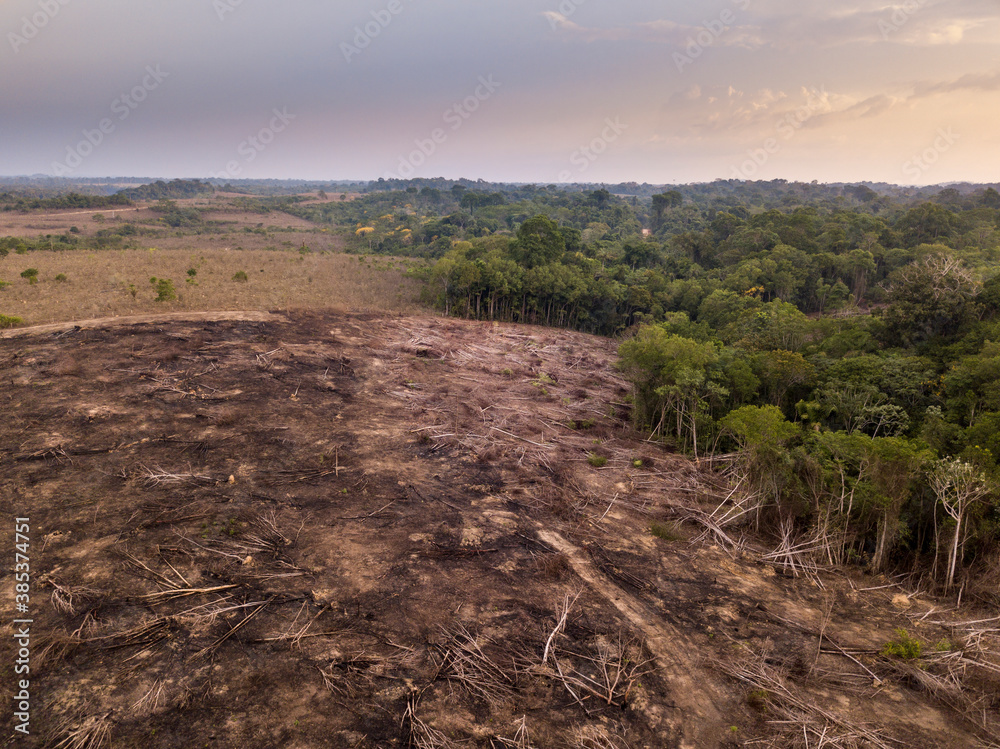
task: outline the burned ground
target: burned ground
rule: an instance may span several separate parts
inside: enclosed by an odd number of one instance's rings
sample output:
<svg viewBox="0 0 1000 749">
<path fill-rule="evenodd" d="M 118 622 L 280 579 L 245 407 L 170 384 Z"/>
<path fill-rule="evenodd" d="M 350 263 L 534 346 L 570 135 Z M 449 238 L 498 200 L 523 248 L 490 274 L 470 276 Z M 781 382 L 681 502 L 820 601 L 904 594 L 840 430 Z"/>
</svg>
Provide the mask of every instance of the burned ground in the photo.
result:
<svg viewBox="0 0 1000 749">
<path fill-rule="evenodd" d="M 249 319 L 145 320 L 134 324 L 24 332 L 0 340 L 1 492 L 3 515 L 32 517 L 34 734 L 39 746 L 205 747 L 693 747 L 758 745 L 847 746 L 987 746 L 998 711 L 992 625 L 945 626 L 945 604 L 905 593 L 891 581 L 833 569 L 797 577 L 766 560 L 751 537 L 733 547 L 712 531 L 710 513 L 723 489 L 713 464 L 697 465 L 644 440 L 627 426 L 628 389 L 614 369 L 615 342 L 570 332 L 429 318 L 355 316 L 300 312 Z M 918 668 L 878 655 L 898 626 L 929 643 L 951 644 Z M 14 678 L 6 658 L 0 688 L 6 701 Z M 12 597 L 13 577 L 4 570 L 3 596 Z"/>
</svg>

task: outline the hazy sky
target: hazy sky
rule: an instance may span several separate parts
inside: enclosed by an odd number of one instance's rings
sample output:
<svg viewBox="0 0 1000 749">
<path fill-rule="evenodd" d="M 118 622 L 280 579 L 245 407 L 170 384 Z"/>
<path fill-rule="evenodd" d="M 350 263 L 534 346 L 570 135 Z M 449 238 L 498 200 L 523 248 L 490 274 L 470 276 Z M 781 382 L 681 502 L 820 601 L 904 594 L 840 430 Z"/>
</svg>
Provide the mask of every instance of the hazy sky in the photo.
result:
<svg viewBox="0 0 1000 749">
<path fill-rule="evenodd" d="M 683 182 L 730 178 L 927 183 L 1000 180 L 1000 3 L 996 0 L 716 0 L 696 3 L 677 0 L 46 0 L 0 0 L 0 174 L 38 174 L 343 179 L 416 175 L 542 182 Z"/>
</svg>

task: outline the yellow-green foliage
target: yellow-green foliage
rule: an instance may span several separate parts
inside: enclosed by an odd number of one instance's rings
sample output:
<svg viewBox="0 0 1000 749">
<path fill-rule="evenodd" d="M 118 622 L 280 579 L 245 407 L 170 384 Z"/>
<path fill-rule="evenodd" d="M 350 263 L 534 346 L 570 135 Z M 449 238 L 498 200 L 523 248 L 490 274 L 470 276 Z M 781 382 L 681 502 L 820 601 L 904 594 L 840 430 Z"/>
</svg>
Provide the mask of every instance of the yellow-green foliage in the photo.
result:
<svg viewBox="0 0 1000 749">
<path fill-rule="evenodd" d="M 882 656 L 909 660 L 913 660 L 919 658 L 924 650 L 922 644 L 918 639 L 911 637 L 905 629 L 899 628 L 895 630 L 896 634 L 896 638 L 885 643 L 880 651 Z"/>
</svg>

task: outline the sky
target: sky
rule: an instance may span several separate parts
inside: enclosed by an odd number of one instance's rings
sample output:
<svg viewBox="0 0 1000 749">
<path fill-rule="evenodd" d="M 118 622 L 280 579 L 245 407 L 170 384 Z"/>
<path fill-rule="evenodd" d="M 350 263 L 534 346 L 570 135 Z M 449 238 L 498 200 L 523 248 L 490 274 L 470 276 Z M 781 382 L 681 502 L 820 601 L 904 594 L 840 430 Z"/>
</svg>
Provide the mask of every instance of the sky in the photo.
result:
<svg viewBox="0 0 1000 749">
<path fill-rule="evenodd" d="M 923 184 L 1000 181 L 1000 3 L 996 0 L 709 0 L 294 0 L 0 0 L 0 175 L 280 178 L 319 180 L 437 177 L 544 183 L 601 182 L 689 183 L 719 179 L 773 179 Z"/>
</svg>

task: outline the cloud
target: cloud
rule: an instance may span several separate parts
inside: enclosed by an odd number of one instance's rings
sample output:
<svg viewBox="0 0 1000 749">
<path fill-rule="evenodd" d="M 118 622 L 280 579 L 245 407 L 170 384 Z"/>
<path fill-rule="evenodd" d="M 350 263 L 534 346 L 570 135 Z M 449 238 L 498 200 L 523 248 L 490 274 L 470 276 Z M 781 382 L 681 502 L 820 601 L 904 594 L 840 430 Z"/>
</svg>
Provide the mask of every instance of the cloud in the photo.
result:
<svg viewBox="0 0 1000 749">
<path fill-rule="evenodd" d="M 947 94 L 966 91 L 972 91 L 992 93 L 1000 91 L 1000 72 L 968 74 L 952 81 L 942 82 L 920 82 L 915 85 L 911 100 L 925 98 L 936 95 Z"/>
<path fill-rule="evenodd" d="M 718 19 L 711 22 L 713 28 L 683 24 L 667 19 L 659 19 L 636 23 L 626 27 L 597 28 L 581 26 L 558 12 L 548 11 L 542 14 L 549 22 L 553 30 L 586 42 L 630 40 L 669 45 L 681 48 L 694 44 L 699 34 L 711 34 L 711 45 L 759 48 L 763 43 L 759 28 L 752 26 L 728 26 Z"/>
<path fill-rule="evenodd" d="M 703 25 L 690 25 L 663 18 L 610 28 L 584 27 L 555 12 L 544 13 L 555 31 L 587 42 L 632 40 L 663 44 L 680 48 L 690 45 L 701 34 L 712 33 L 713 45 L 755 50 L 764 47 L 787 49 L 811 47 L 835 47 L 850 44 L 899 44 L 925 46 L 956 45 L 966 41 L 970 31 L 980 29 L 986 34 L 1000 31 L 1000 19 L 992 0 L 911 0 L 892 2 L 884 0 L 858 0 L 841 4 L 808 0 L 796 4 L 791 13 L 787 2 L 754 0 L 744 11 L 737 5 L 705 21 Z M 993 44 L 1000 35 L 993 33 L 989 38 Z"/>
<path fill-rule="evenodd" d="M 553 29 L 589 42 L 598 41 L 617 41 L 628 38 L 628 32 L 623 29 L 600 29 L 583 27 L 570 20 L 565 16 L 555 11 L 547 11 L 542 14 L 549 22 Z"/>
<path fill-rule="evenodd" d="M 1000 29 L 995 5 L 981 0 L 914 0 L 891 2 L 874 1 L 870 2 L 857 2 L 833 7 L 829 4 L 816 4 L 816 8 L 802 7 L 813 3 L 797 4 L 795 13 L 754 5 L 753 10 L 769 32 L 768 43 L 776 47 L 801 47 L 807 45 L 834 47 L 852 43 L 873 44 L 887 43 L 924 46 L 955 45 L 965 41 L 968 33 L 975 29 Z"/>
<path fill-rule="evenodd" d="M 878 117 L 888 112 L 904 100 L 885 94 L 878 94 L 850 104 L 850 97 L 837 97 L 836 103 L 830 102 L 829 110 L 816 113 L 805 122 L 803 126 L 813 129 L 838 125 L 857 120 Z"/>
<path fill-rule="evenodd" d="M 878 118 L 905 101 L 904 97 L 881 94 L 863 98 L 826 90 L 822 87 L 804 87 L 790 91 L 768 88 L 746 90 L 730 86 L 704 88 L 696 87 L 675 93 L 660 112 L 661 118 L 659 128 L 683 139 L 699 139 L 722 136 L 751 141 L 772 135 L 782 122 L 794 123 L 796 130 L 803 126 L 812 129 L 827 128 L 861 120 Z"/>
</svg>

